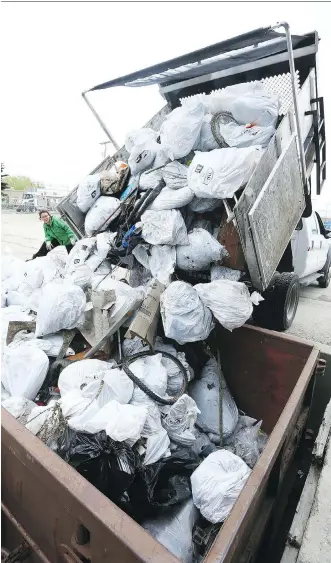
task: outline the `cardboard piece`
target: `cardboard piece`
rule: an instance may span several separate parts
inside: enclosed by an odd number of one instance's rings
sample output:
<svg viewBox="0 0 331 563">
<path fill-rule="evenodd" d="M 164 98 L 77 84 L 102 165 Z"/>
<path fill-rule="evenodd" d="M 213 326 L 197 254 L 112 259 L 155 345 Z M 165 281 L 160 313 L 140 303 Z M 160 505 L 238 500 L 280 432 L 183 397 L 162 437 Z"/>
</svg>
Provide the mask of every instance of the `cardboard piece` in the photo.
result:
<svg viewBox="0 0 331 563">
<path fill-rule="evenodd" d="M 125 337 L 131 339 L 137 336 L 149 345 L 153 350 L 156 337 L 157 326 L 160 313 L 160 297 L 165 289 L 165 286 L 155 279 L 154 279 L 144 300 L 137 312 L 135 317 L 130 325 Z"/>
</svg>

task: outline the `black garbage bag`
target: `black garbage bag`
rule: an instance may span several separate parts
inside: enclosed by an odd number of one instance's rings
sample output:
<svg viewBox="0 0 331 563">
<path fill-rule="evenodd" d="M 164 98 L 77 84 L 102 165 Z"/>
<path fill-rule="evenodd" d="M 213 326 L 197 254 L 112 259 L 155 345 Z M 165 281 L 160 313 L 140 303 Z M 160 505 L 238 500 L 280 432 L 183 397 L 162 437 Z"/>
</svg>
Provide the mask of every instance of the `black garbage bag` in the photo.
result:
<svg viewBox="0 0 331 563">
<path fill-rule="evenodd" d="M 68 427 L 58 441 L 58 454 L 100 491 L 111 500 L 125 510 L 130 512 L 129 500 L 126 493 L 135 478 L 135 474 L 139 459 L 137 452 L 124 443 L 115 442 L 103 431 L 96 434 L 90 434 L 82 432 L 75 432 Z"/>
<path fill-rule="evenodd" d="M 131 501 L 132 513 L 135 519 L 140 521 L 147 517 L 154 515 L 162 508 L 177 504 L 192 496 L 191 489 L 190 477 L 201 461 L 196 453 L 188 448 L 182 448 L 175 451 L 171 456 L 153 464 L 145 466 L 141 466 L 137 469 L 136 476 L 128 492 Z"/>
</svg>

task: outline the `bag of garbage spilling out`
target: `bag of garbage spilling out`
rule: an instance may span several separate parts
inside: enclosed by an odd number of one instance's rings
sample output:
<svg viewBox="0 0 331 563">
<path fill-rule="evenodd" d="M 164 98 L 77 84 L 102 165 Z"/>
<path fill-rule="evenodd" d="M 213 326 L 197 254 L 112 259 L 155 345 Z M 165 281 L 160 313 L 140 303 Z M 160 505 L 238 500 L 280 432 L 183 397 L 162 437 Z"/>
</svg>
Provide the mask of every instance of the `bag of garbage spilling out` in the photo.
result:
<svg viewBox="0 0 331 563">
<path fill-rule="evenodd" d="M 162 170 L 156 170 L 152 172 L 150 172 L 146 171 L 142 173 L 139 179 L 139 190 L 142 191 L 146 191 L 149 189 L 155 189 L 160 183 L 162 179 Z"/>
<path fill-rule="evenodd" d="M 211 262 L 219 261 L 228 256 L 228 253 L 224 247 L 207 231 L 198 227 L 188 234 L 188 244 L 176 248 L 176 260 L 178 268 L 185 271 L 201 271 L 209 269 Z"/>
<path fill-rule="evenodd" d="M 225 381 L 223 374 L 219 372 L 219 368 L 215 358 L 211 358 L 203 368 L 199 379 L 195 379 L 189 384 L 188 393 L 195 401 L 200 412 L 197 419 L 197 427 L 209 434 L 214 434 L 220 441 L 220 411 L 219 407 L 221 395 L 222 399 L 222 435 L 224 439 L 228 438 L 235 430 L 238 420 L 238 410 Z M 221 381 L 221 394 L 220 391 L 220 379 Z"/>
<path fill-rule="evenodd" d="M 161 313 L 165 335 L 168 338 L 175 340 L 180 344 L 184 344 L 187 342 L 193 342 L 206 339 L 214 327 L 212 315 L 209 309 L 205 307 L 194 287 L 184 282 L 176 281 L 171 283 L 161 296 Z"/>
<path fill-rule="evenodd" d="M 240 277 L 241 277 L 242 273 L 240 270 L 236 270 L 223 266 L 217 264 L 213 264 L 210 271 L 211 275 L 211 281 L 222 280 L 239 281 Z"/>
<path fill-rule="evenodd" d="M 262 422 L 248 416 L 240 416 L 234 432 L 226 441 L 226 449 L 235 454 L 245 461 L 250 468 L 253 468 L 257 462 L 266 444 L 268 437 L 261 429 Z"/>
<path fill-rule="evenodd" d="M 148 210 L 141 216 L 142 230 L 142 238 L 147 242 L 154 245 L 178 245 L 187 244 L 188 240 L 186 227 L 182 216 L 178 210 L 172 209 L 173 210 L 157 211 Z"/>
<path fill-rule="evenodd" d="M 170 284 L 171 275 L 173 274 L 176 263 L 176 251 L 175 247 L 166 245 L 156 245 L 152 246 L 140 244 L 132 251 L 135 257 L 146 269 L 150 270 L 152 277 L 157 279 L 161 283 L 166 286 Z"/>
<path fill-rule="evenodd" d="M 162 423 L 172 441 L 177 444 L 184 446 L 191 446 L 196 438 L 193 432 L 194 426 L 197 419 L 197 416 L 200 412 L 194 400 L 186 394 L 183 394 L 171 407 L 168 413 L 164 418 Z"/>
<path fill-rule="evenodd" d="M 35 333 L 37 337 L 55 333 L 62 329 L 71 329 L 75 328 L 78 321 L 84 312 L 86 304 L 86 298 L 82 289 L 76 285 L 66 281 L 61 284 L 57 283 L 51 283 L 44 286 L 41 297 L 37 313 L 36 325 L 36 329 Z"/>
<path fill-rule="evenodd" d="M 167 187 L 173 190 L 177 190 L 188 186 L 188 167 L 182 164 L 175 160 L 165 166 L 162 171 L 162 175 Z"/>
<path fill-rule="evenodd" d="M 194 472 L 191 477 L 193 501 L 195 505 L 209 522 L 214 523 L 223 522 L 229 515 L 234 505 L 251 472 L 249 468 L 243 460 L 237 456 L 226 450 L 222 449 L 210 454 L 200 465 Z"/>
<path fill-rule="evenodd" d="M 191 202 L 194 197 L 193 191 L 187 186 L 176 190 L 164 187 L 161 192 L 152 203 L 149 207 L 149 209 L 158 211 L 162 210 L 171 209 L 178 209 L 185 206 Z"/>
<path fill-rule="evenodd" d="M 262 152 L 260 147 L 255 146 L 244 148 L 230 148 L 216 149 L 207 153 L 197 152 L 192 162 L 189 167 L 188 176 L 188 185 L 198 198 L 216 198 L 223 199 L 233 197 L 237 190 L 246 184 L 251 176 L 261 156 Z"/>
<path fill-rule="evenodd" d="M 95 201 L 99 198 L 101 194 L 100 187 L 100 174 L 94 174 L 86 177 L 79 185 L 77 189 L 77 206 L 84 214 L 91 208 Z"/>
<path fill-rule="evenodd" d="M 215 198 L 206 198 L 194 197 L 192 201 L 188 204 L 188 208 L 192 211 L 196 213 L 203 213 L 212 211 L 218 208 L 223 205 L 223 203 L 221 199 Z"/>
<path fill-rule="evenodd" d="M 220 148 L 213 134 L 211 126 L 212 114 L 208 114 L 204 117 L 199 137 L 195 148 L 199 151 L 204 152 L 208 152 L 215 149 Z"/>
<path fill-rule="evenodd" d="M 147 142 L 143 142 L 134 146 L 131 151 L 128 163 L 132 174 L 136 175 L 143 172 L 152 167 L 154 161 L 158 152 L 159 148 L 159 144 L 153 141 L 149 141 Z"/>
<path fill-rule="evenodd" d="M 94 232 L 99 230 L 103 231 L 107 229 L 111 222 L 117 217 L 120 212 L 120 201 L 116 197 L 108 196 L 100 196 L 99 198 L 88 211 L 85 218 L 85 231 L 87 236 L 91 236 Z"/>
<path fill-rule="evenodd" d="M 161 126 L 160 135 L 162 145 L 167 147 L 169 156 L 171 160 L 182 158 L 188 155 L 194 147 L 199 136 L 204 116 L 204 107 L 199 101 L 192 99 L 186 99 L 182 106 L 173 110 L 167 117 Z"/>
<path fill-rule="evenodd" d="M 2 382 L 5 389 L 12 396 L 21 396 L 32 401 L 34 400 L 43 384 L 49 367 L 49 361 L 47 356 L 41 348 L 27 342 L 22 342 L 18 341 L 10 344 L 4 348 L 2 367 L 3 367 L 2 378 Z"/>
<path fill-rule="evenodd" d="M 199 513 L 193 503 L 192 499 L 188 499 L 170 509 L 165 509 L 155 518 L 143 521 L 141 525 L 146 530 L 160 543 L 165 547 L 176 557 L 183 563 L 192 563 L 193 559 L 192 532 L 194 526 L 198 518 Z"/>
<path fill-rule="evenodd" d="M 131 131 L 126 135 L 125 140 L 125 146 L 126 150 L 130 153 L 135 145 L 140 145 L 146 143 L 152 142 L 156 142 L 158 135 L 159 134 L 150 128 L 142 128 L 140 129 Z"/>
<path fill-rule="evenodd" d="M 226 122 L 222 123 L 221 119 L 218 125 L 218 130 L 225 143 L 230 147 L 235 147 L 240 148 L 253 146 L 255 145 L 264 148 L 269 144 L 271 138 L 275 132 L 275 128 L 271 126 L 267 127 L 262 127 L 255 125 L 247 124 L 249 125 L 240 125 L 234 120 L 227 116 Z"/>
<path fill-rule="evenodd" d="M 195 285 L 195 289 L 205 306 L 209 308 L 223 327 L 231 331 L 241 326 L 251 317 L 253 310 L 253 303 L 256 305 L 263 300 L 262 296 L 255 291 L 251 296 L 248 289 L 244 283 L 224 279 L 214 281 L 210 283 L 200 284 Z"/>
<path fill-rule="evenodd" d="M 34 402 L 28 399 L 23 396 L 11 396 L 1 402 L 1 406 L 5 408 L 7 411 L 24 425 L 26 424 L 29 415 L 32 409 L 36 406 Z"/>
</svg>

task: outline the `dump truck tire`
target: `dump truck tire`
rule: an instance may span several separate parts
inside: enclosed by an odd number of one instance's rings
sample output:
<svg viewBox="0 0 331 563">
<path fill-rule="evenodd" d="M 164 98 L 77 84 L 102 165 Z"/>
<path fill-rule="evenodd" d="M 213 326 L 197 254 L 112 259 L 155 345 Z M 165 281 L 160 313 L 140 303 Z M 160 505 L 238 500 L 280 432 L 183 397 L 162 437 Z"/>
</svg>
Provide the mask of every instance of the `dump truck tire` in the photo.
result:
<svg viewBox="0 0 331 563">
<path fill-rule="evenodd" d="M 254 307 L 253 315 L 253 319 L 258 326 L 269 329 L 279 331 L 287 330 L 291 325 L 294 319 L 298 305 L 300 284 L 298 276 L 292 273 L 282 273 L 276 275 L 271 287 L 266 290 L 262 295 L 265 299 L 258 306 Z"/>
</svg>

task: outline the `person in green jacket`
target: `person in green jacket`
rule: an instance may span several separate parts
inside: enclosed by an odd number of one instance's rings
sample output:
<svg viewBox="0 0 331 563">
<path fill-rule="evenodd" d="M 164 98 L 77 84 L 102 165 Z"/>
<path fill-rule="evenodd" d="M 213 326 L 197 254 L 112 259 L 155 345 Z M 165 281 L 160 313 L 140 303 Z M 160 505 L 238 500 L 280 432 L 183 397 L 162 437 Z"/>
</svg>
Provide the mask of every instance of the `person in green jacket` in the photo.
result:
<svg viewBox="0 0 331 563">
<path fill-rule="evenodd" d="M 33 255 L 33 259 L 47 255 L 47 253 L 55 247 L 61 245 L 65 246 L 69 254 L 76 242 L 76 237 L 75 235 L 64 221 L 57 217 L 53 216 L 46 210 L 39 211 L 39 217 L 43 224 L 45 240 L 38 252 Z"/>
</svg>

